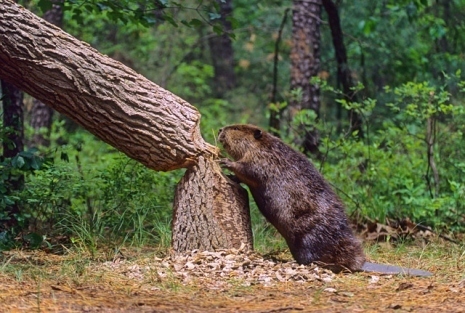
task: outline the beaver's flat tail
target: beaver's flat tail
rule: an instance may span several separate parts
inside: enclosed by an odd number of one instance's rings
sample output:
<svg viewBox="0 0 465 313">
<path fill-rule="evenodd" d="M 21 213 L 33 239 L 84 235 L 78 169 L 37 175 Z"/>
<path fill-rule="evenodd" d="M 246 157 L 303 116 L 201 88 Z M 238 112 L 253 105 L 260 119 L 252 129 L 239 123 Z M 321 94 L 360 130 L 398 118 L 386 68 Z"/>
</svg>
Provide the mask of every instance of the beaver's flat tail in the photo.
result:
<svg viewBox="0 0 465 313">
<path fill-rule="evenodd" d="M 395 275 L 402 274 L 400 275 L 418 276 L 426 277 L 434 275 L 433 273 L 423 270 L 417 269 L 405 268 L 397 266 L 365 262 L 360 270 L 366 272 L 373 272 L 385 274 L 390 274 Z"/>
</svg>

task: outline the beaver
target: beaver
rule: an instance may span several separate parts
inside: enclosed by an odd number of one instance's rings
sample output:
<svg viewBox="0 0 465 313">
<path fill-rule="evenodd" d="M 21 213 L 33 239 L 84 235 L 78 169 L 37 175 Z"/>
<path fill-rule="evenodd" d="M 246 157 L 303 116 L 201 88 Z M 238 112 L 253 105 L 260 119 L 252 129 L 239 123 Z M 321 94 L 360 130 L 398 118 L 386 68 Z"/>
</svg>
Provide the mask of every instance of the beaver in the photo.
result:
<svg viewBox="0 0 465 313">
<path fill-rule="evenodd" d="M 254 125 L 231 125 L 219 129 L 218 140 L 234 161 L 225 158 L 220 160 L 220 165 L 233 172 L 237 179 L 248 186 L 260 211 L 284 238 L 294 259 L 300 264 L 319 263 L 336 272 L 343 270 L 356 271 L 363 270 L 373 272 L 390 273 L 402 273 L 423 276 L 429 276 L 429 272 L 367 262 L 361 243 L 354 234 L 349 224 L 343 203 L 320 173 L 305 155 L 293 149 L 278 138 Z"/>
</svg>

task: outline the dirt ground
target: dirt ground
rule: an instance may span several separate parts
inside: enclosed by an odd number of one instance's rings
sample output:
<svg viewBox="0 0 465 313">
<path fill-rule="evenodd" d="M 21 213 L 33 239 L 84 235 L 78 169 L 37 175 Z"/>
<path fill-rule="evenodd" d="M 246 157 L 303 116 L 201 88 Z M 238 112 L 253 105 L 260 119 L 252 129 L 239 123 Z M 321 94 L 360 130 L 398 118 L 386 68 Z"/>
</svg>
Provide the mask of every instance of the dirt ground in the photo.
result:
<svg viewBox="0 0 465 313">
<path fill-rule="evenodd" d="M 170 264 L 149 254 L 131 261 L 115 259 L 109 261 L 89 260 L 75 256 L 63 256 L 51 255 L 40 252 L 11 252 L 5 255 L 0 263 L 0 312 L 386 312 L 465 312 L 465 275 L 460 267 L 450 269 L 450 263 L 444 266 L 426 265 L 435 274 L 431 277 L 415 277 L 380 275 L 371 273 L 331 274 L 315 269 L 310 270 L 290 264 L 283 265 L 279 263 L 256 258 L 251 261 L 270 265 L 259 267 L 251 266 L 249 259 L 241 257 L 241 261 L 259 274 L 245 278 L 233 277 L 239 268 L 235 265 L 225 274 L 225 265 L 219 261 L 235 258 L 224 253 L 220 258 L 206 258 L 205 267 L 199 266 L 200 262 L 184 259 L 182 265 Z M 217 269 L 208 272 L 206 268 Z M 275 271 L 270 273 L 266 268 Z M 290 273 L 286 278 L 284 273 Z"/>
</svg>

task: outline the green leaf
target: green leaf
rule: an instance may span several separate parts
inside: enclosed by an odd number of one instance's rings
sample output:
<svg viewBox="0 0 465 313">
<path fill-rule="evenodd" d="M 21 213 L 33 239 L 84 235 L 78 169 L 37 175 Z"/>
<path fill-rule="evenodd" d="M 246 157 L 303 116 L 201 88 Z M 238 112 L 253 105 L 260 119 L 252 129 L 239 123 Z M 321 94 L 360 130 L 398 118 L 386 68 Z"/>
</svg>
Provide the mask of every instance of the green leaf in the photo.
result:
<svg viewBox="0 0 465 313">
<path fill-rule="evenodd" d="M 24 236 L 23 239 L 27 242 L 28 242 L 30 246 L 32 249 L 36 249 L 40 248 L 40 247 L 44 241 L 44 240 L 43 236 L 36 233 L 31 233 L 29 234 Z"/>
<path fill-rule="evenodd" d="M 178 25 L 174 19 L 169 15 L 167 14 L 163 16 L 164 19 L 172 25 L 176 27 L 178 27 Z"/>
<path fill-rule="evenodd" d="M 53 6 L 53 4 L 51 0 L 39 0 L 38 4 L 37 4 L 40 9 L 45 13 L 45 12 L 51 10 Z"/>
<path fill-rule="evenodd" d="M 192 19 L 189 23 L 190 26 L 195 27 L 202 27 L 204 23 L 201 20 L 197 19 Z"/>
<path fill-rule="evenodd" d="M 38 150 L 36 147 L 31 147 L 33 148 L 30 148 L 26 151 L 31 154 L 34 154 L 39 151 Z"/>
<path fill-rule="evenodd" d="M 15 204 L 15 202 L 11 197 L 5 196 L 4 199 L 6 205 L 10 206 Z"/>
<path fill-rule="evenodd" d="M 42 159 L 40 157 L 34 156 L 31 159 L 30 164 L 31 168 L 35 170 L 41 169 L 40 168 L 42 163 Z"/>
<path fill-rule="evenodd" d="M 67 153 L 63 152 L 61 152 L 60 157 L 61 160 L 67 162 L 69 162 L 69 157 Z"/>
<path fill-rule="evenodd" d="M 222 27 L 218 25 L 214 25 L 213 27 L 213 31 L 218 35 L 221 35 L 223 33 L 223 29 Z"/>
<path fill-rule="evenodd" d="M 211 12 L 208 13 L 209 19 L 213 21 L 213 20 L 220 19 L 221 17 L 221 15 L 217 13 Z"/>
<path fill-rule="evenodd" d="M 97 5 L 96 3 L 97 7 L 100 11 L 104 11 L 109 9 L 110 8 L 106 5 L 102 3 L 97 3 Z"/>
<path fill-rule="evenodd" d="M 12 159 L 12 166 L 15 168 L 21 169 L 24 166 L 25 162 L 24 158 L 22 156 L 18 155 Z"/>
<path fill-rule="evenodd" d="M 89 4 L 85 5 L 84 8 L 90 13 L 92 13 L 93 12 L 95 7 L 93 5 Z"/>
</svg>

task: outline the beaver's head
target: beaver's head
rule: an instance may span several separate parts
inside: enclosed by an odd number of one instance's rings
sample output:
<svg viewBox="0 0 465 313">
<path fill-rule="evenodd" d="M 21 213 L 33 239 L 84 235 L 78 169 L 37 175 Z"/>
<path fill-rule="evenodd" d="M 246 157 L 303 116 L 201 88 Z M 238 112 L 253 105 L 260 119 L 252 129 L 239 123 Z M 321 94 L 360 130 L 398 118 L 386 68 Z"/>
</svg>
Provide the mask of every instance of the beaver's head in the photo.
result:
<svg viewBox="0 0 465 313">
<path fill-rule="evenodd" d="M 245 154 L 253 153 L 259 149 L 262 145 L 263 141 L 268 135 L 267 133 L 258 127 L 253 125 L 239 124 L 224 127 L 219 130 L 219 135 L 218 139 L 222 144 L 226 151 L 234 160 L 238 160 L 242 158 Z"/>
</svg>

